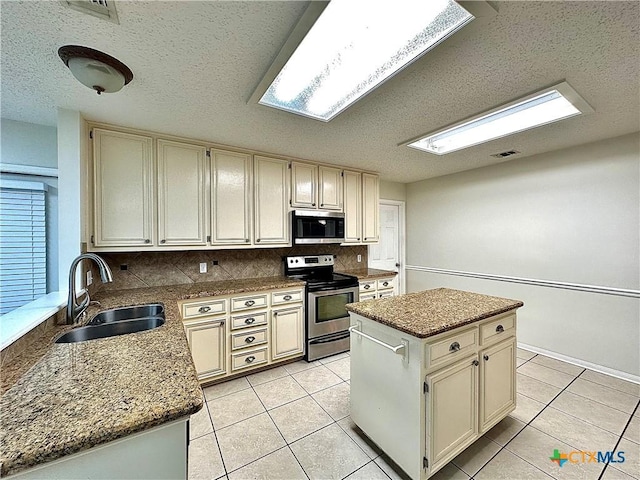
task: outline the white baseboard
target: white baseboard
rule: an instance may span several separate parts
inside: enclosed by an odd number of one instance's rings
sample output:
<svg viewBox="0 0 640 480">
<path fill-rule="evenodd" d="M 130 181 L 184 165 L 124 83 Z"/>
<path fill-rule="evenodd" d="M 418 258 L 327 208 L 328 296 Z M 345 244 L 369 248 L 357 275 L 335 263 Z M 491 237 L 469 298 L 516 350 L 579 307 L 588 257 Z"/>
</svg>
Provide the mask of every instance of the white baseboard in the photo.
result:
<svg viewBox="0 0 640 480">
<path fill-rule="evenodd" d="M 620 371 L 575 358 L 551 351 L 518 342 L 518 348 L 530 351 L 537 354 L 541 354 L 561 361 L 579 366 L 608 375 L 638 384 L 640 384 L 640 376 L 634 375 L 626 372 Z"/>
</svg>

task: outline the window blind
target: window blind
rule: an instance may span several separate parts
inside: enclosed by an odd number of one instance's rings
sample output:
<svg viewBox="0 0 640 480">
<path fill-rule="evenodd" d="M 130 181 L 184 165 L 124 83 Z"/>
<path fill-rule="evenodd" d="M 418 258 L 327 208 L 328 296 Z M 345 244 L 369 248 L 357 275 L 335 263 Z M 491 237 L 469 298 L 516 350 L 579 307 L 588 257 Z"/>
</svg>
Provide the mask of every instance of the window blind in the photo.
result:
<svg viewBox="0 0 640 480">
<path fill-rule="evenodd" d="M 45 197 L 47 185 L 42 183 L 17 180 L 1 180 L 0 185 L 0 315 L 3 315 L 46 294 L 46 220 Z"/>
</svg>

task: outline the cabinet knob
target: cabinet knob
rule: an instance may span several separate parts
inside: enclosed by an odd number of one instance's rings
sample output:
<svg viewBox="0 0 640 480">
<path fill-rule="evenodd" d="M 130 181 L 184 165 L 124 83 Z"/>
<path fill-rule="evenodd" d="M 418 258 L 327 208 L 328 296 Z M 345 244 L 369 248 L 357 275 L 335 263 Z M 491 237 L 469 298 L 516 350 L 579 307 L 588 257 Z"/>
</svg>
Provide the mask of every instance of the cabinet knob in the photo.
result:
<svg viewBox="0 0 640 480">
<path fill-rule="evenodd" d="M 484 360 L 487 361 L 489 360 L 489 356 L 486 354 L 484 354 L 483 357 Z"/>
<path fill-rule="evenodd" d="M 255 356 L 250 356 L 245 359 L 245 362 L 250 364 L 251 363 L 255 360 Z"/>
<path fill-rule="evenodd" d="M 389 284 L 386 280 L 384 283 L 383 281 L 383 286 L 385 286 L 385 287 L 389 285 Z"/>
<path fill-rule="evenodd" d="M 258 237 L 258 239 L 256 239 L 257 244 L 258 243 L 261 241 Z"/>
<path fill-rule="evenodd" d="M 245 301 L 244 305 L 247 307 L 250 307 L 254 305 L 255 303 L 255 301 L 251 300 L 247 300 L 249 301 Z"/>
<path fill-rule="evenodd" d="M 451 352 L 455 352 L 460 350 L 460 345 L 458 342 L 454 342 L 450 345 L 449 350 Z"/>
<path fill-rule="evenodd" d="M 371 285 L 369 284 L 367 284 L 362 287 L 366 290 L 367 290 L 371 288 Z"/>
<path fill-rule="evenodd" d="M 254 317 L 250 317 L 250 318 L 245 319 L 245 324 L 253 324 L 255 322 L 255 318 Z"/>
<path fill-rule="evenodd" d="M 249 243 L 250 240 L 248 239 L 250 238 L 246 238 L 245 241 L 247 243 Z"/>
<path fill-rule="evenodd" d="M 316 205 L 316 203 L 312 203 L 312 206 L 315 207 Z"/>
<path fill-rule="evenodd" d="M 357 241 L 360 241 L 362 239 L 359 237 L 358 236 Z"/>
<path fill-rule="evenodd" d="M 504 332 L 504 328 L 501 324 L 496 327 L 496 331 L 497 333 L 501 333 Z"/>
<path fill-rule="evenodd" d="M 151 243 L 150 239 L 146 239 L 145 238 L 144 243 L 147 244 Z"/>
<path fill-rule="evenodd" d="M 479 365 L 479 361 L 477 360 L 473 360 L 472 363 L 473 366 L 477 366 Z"/>
<path fill-rule="evenodd" d="M 324 207 L 324 206 L 323 202 L 321 205 L 320 203 L 320 207 Z"/>
<path fill-rule="evenodd" d="M 201 306 L 198 310 L 199 313 L 205 313 L 211 310 L 211 307 L 209 306 Z"/>
<path fill-rule="evenodd" d="M 292 296 L 290 295 L 286 295 L 282 298 L 286 301 L 288 301 L 292 299 Z"/>
<path fill-rule="evenodd" d="M 249 344 L 253 342 L 255 339 L 255 337 L 254 336 L 250 336 L 245 339 L 245 342 Z"/>
</svg>

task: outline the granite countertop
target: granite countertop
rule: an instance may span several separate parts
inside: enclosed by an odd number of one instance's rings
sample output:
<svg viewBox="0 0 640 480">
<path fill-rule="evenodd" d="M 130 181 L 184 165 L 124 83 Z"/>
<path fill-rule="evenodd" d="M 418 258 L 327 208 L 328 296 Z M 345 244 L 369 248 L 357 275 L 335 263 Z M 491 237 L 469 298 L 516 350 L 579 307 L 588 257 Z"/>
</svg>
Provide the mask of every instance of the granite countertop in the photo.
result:
<svg viewBox="0 0 640 480">
<path fill-rule="evenodd" d="M 100 306 L 92 306 L 87 310 L 89 319 L 101 310 L 123 306 L 159 302 L 165 305 L 166 324 L 149 331 L 108 338 L 68 344 L 55 344 L 52 337 L 41 359 L 8 389 L 0 399 L 0 476 L 7 475 L 193 414 L 202 408 L 203 398 L 183 328 L 177 300 L 280 288 L 303 286 L 304 282 L 281 277 L 274 277 L 174 286 L 144 288 L 96 293 L 92 299 L 100 302 Z"/>
<path fill-rule="evenodd" d="M 361 269 L 347 270 L 342 270 L 338 272 L 350 275 L 355 276 L 360 280 L 366 280 L 371 279 L 392 277 L 398 274 L 396 272 L 392 271 L 369 268 L 365 268 Z"/>
<path fill-rule="evenodd" d="M 502 313 L 519 308 L 524 305 L 521 301 L 445 288 L 430 290 L 374 300 L 370 300 L 346 305 L 347 310 L 419 338 L 425 338 L 444 332 Z"/>
</svg>

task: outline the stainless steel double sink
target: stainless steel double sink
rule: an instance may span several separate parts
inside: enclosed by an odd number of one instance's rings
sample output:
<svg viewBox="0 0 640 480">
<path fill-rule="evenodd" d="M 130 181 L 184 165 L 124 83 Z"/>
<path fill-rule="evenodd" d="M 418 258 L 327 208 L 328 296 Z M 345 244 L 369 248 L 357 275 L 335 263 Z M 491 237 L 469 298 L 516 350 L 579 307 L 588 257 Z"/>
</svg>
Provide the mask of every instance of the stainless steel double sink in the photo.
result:
<svg viewBox="0 0 640 480">
<path fill-rule="evenodd" d="M 70 331 L 58 337 L 54 343 L 71 343 L 122 335 L 154 329 L 162 326 L 165 322 L 164 306 L 160 304 L 147 304 L 135 306 L 116 308 L 100 312 L 89 321 L 87 325 Z"/>
</svg>

